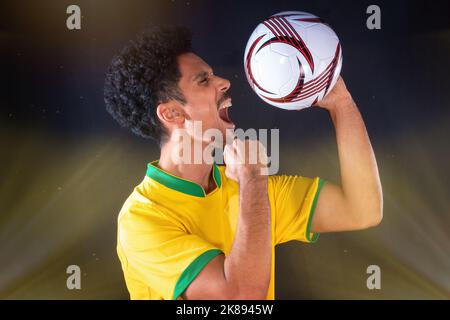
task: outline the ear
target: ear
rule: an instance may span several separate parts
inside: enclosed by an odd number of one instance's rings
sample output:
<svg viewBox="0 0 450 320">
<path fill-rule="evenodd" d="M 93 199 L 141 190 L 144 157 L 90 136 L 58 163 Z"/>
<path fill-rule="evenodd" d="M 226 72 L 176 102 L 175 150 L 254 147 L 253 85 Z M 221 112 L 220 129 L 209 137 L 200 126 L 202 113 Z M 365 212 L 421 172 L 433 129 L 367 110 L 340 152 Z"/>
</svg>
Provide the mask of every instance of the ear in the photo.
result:
<svg viewBox="0 0 450 320">
<path fill-rule="evenodd" d="M 185 120 L 185 113 L 181 105 L 173 101 L 170 101 L 166 103 L 160 103 L 157 107 L 157 115 L 160 120 L 161 121 L 168 126 L 173 125 L 182 125 Z"/>
</svg>

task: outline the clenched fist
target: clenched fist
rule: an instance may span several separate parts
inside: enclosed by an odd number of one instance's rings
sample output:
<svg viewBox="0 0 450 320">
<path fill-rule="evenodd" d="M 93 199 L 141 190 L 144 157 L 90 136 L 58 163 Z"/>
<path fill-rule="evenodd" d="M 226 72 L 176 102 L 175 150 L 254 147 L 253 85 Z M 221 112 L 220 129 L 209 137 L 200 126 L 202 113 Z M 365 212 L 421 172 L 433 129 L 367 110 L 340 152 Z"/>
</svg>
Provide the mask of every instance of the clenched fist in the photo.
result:
<svg viewBox="0 0 450 320">
<path fill-rule="evenodd" d="M 225 146 L 224 153 L 224 159 L 226 166 L 225 173 L 227 177 L 236 181 L 239 183 L 244 179 L 267 178 L 268 172 L 268 159 L 265 146 L 259 140 L 244 140 L 234 139 L 232 143 Z"/>
</svg>

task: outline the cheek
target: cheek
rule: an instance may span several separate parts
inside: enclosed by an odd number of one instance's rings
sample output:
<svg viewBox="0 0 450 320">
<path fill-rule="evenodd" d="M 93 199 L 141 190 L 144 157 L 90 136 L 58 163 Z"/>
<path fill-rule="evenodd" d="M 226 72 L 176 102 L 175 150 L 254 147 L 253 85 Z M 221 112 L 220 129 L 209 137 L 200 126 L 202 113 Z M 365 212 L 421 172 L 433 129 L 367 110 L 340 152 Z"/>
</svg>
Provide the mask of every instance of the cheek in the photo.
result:
<svg viewBox="0 0 450 320">
<path fill-rule="evenodd" d="M 217 119 L 218 115 L 217 106 L 212 103 L 206 103 L 202 102 L 204 103 L 199 103 L 191 107 L 188 112 L 189 117 L 193 122 L 193 120 L 210 122 L 215 119 Z"/>
<path fill-rule="evenodd" d="M 203 127 L 210 127 L 217 126 L 218 119 L 219 119 L 218 115 L 217 106 L 215 99 L 216 99 L 215 95 L 211 92 L 191 92 L 190 96 L 187 98 L 188 104 L 184 107 L 186 107 L 186 111 L 189 121 L 202 121 Z"/>
<path fill-rule="evenodd" d="M 187 118 L 185 122 L 185 127 L 187 131 L 191 134 L 194 132 L 196 125 L 197 127 L 201 124 L 202 131 L 213 127 L 217 127 L 218 119 L 219 119 L 217 109 L 210 104 L 204 104 L 206 103 L 200 104 L 193 105 L 186 109 Z"/>
</svg>

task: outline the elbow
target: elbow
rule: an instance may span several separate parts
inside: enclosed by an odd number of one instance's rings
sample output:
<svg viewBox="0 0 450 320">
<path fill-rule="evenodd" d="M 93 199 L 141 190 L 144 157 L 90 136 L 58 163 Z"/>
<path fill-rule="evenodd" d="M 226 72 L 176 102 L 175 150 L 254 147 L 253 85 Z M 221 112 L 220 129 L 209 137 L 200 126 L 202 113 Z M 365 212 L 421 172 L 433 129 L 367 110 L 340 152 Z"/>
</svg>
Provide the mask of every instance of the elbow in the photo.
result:
<svg viewBox="0 0 450 320">
<path fill-rule="evenodd" d="M 267 296 L 267 291 L 257 290 L 253 290 L 255 291 L 247 292 L 241 292 L 237 295 L 236 300 L 266 300 Z"/>
<path fill-rule="evenodd" d="M 365 223 L 365 227 L 364 229 L 372 228 L 377 226 L 381 224 L 383 218 L 383 214 L 382 209 L 381 210 L 377 210 L 372 213 Z"/>
<path fill-rule="evenodd" d="M 366 212 L 367 216 L 358 218 L 353 221 L 353 226 L 350 230 L 363 230 L 372 228 L 376 227 L 381 223 L 382 219 L 382 212 L 377 211 L 369 212 L 366 208 L 364 211 Z"/>
<path fill-rule="evenodd" d="M 262 293 L 264 292 L 257 290 L 259 291 L 245 292 L 241 292 L 234 296 L 233 300 L 266 300 L 267 296 L 266 293 Z"/>
<path fill-rule="evenodd" d="M 367 229 L 375 227 L 381 224 L 383 217 L 383 200 L 381 195 L 377 197 L 376 196 L 373 200 L 372 205 L 366 207 L 365 210 L 366 214 L 365 215 L 364 221 L 362 221 L 361 229 Z"/>
<path fill-rule="evenodd" d="M 380 186 L 380 190 L 375 198 L 374 202 L 375 204 L 372 210 L 373 211 L 371 215 L 370 227 L 375 227 L 381 224 L 383 217 L 383 197 L 382 192 Z"/>
<path fill-rule="evenodd" d="M 353 207 L 353 217 L 354 230 L 362 230 L 372 228 L 377 226 L 381 224 L 383 217 L 383 203 L 382 196 L 380 195 L 375 197 L 374 197 L 369 201 L 365 201 L 365 202 Z"/>
<path fill-rule="evenodd" d="M 224 297 L 225 300 L 266 300 L 267 296 L 267 292 L 268 288 L 267 287 L 261 288 L 249 288 L 251 287 L 245 288 L 234 287 L 229 290 L 228 289 Z"/>
</svg>

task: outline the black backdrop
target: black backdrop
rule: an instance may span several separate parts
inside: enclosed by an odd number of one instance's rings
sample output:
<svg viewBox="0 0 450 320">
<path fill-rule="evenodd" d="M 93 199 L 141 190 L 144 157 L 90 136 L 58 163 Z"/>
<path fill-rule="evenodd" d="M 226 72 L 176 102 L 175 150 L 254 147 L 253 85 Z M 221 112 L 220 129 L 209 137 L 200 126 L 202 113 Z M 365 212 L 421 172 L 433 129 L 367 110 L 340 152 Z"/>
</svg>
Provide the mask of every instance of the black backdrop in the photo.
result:
<svg viewBox="0 0 450 320">
<path fill-rule="evenodd" d="M 449 269 L 449 159 L 448 128 L 450 117 L 449 107 L 450 1 L 376 1 L 381 10 L 382 30 L 368 30 L 366 9 L 372 1 L 138 1 L 2 1 L 0 5 L 0 136 L 2 161 L 0 187 L 0 298 L 128 298 L 115 250 L 116 217 L 122 203 L 144 174 L 146 163 L 157 158 L 159 149 L 150 141 L 145 141 L 118 127 L 105 111 L 102 93 L 105 70 L 112 56 L 145 27 L 162 23 L 189 26 L 194 32 L 194 50 L 214 68 L 216 73 L 231 80 L 233 104 L 231 115 L 237 125 L 243 128 L 281 128 L 281 173 L 300 174 L 338 181 L 338 165 L 332 125 L 324 110 L 283 111 L 268 106 L 258 99 L 247 84 L 243 69 L 243 54 L 247 39 L 258 22 L 273 13 L 289 10 L 307 11 L 322 17 L 334 28 L 342 43 L 344 58 L 342 74 L 364 117 L 377 155 L 385 194 L 385 217 L 381 226 L 375 229 L 357 233 L 323 235 L 317 244 L 310 246 L 292 243 L 277 248 L 276 297 L 285 299 L 316 298 L 448 298 L 450 292 Z M 366 287 L 366 267 L 372 264 L 380 265 L 383 272 L 383 289 L 370 292 Z M 65 286 L 66 266 L 78 264 L 83 272 L 82 290 L 69 291 Z M 71 4 L 80 5 L 82 16 L 81 30 L 71 31 L 66 28 L 66 7 Z"/>
</svg>

